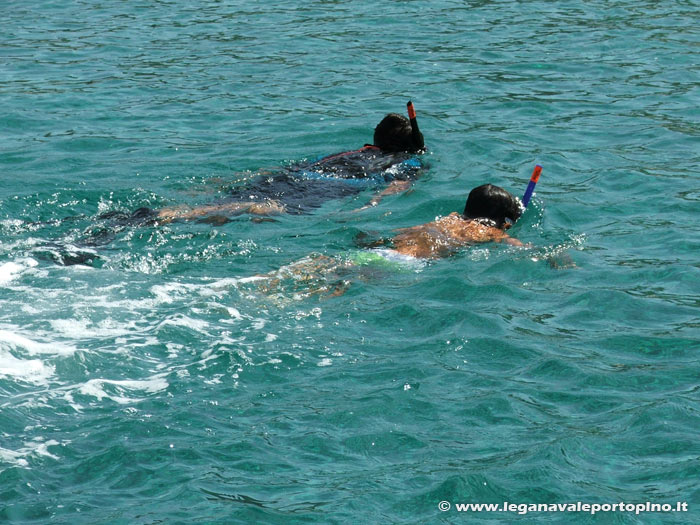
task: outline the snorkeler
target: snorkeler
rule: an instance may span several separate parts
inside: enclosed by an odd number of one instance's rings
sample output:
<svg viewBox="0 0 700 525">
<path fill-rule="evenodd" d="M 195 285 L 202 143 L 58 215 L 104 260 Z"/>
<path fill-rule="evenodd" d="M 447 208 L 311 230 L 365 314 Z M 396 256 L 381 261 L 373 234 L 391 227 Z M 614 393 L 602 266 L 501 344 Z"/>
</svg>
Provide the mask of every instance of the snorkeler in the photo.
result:
<svg viewBox="0 0 700 525">
<path fill-rule="evenodd" d="M 523 246 L 522 242 L 507 235 L 506 231 L 519 219 L 523 209 L 520 200 L 502 188 L 488 183 L 473 189 L 469 194 L 463 214 L 453 212 L 446 216 L 425 224 L 403 229 L 391 240 L 391 249 L 401 255 L 417 258 L 435 258 L 449 256 L 460 247 L 477 243 L 491 242 L 504 243 L 515 246 Z"/>
<path fill-rule="evenodd" d="M 143 207 L 131 212 L 111 210 L 98 215 L 86 237 L 76 243 L 76 250 L 61 247 L 61 243 L 56 245 L 60 252 L 54 259 L 60 264 L 92 264 L 100 258 L 93 249 L 111 242 L 121 230 L 139 226 L 152 226 L 177 220 L 197 219 L 213 224 L 224 224 L 232 216 L 247 213 L 252 215 L 297 214 L 310 213 L 327 201 L 357 194 L 367 189 L 384 189 L 372 198 L 369 205 L 377 205 L 382 197 L 408 189 L 412 181 L 420 175 L 422 164 L 417 155 L 425 151 L 423 136 L 418 127 L 413 104 L 408 102 L 409 118 L 393 113 L 386 115 L 374 130 L 374 142 L 359 149 L 327 156 L 312 162 L 298 163 L 274 173 L 261 173 L 254 178 L 251 184 L 234 188 L 227 199 L 198 207 L 173 207 L 158 209 Z M 61 221 L 75 220 L 81 217 L 67 217 Z"/>
<path fill-rule="evenodd" d="M 344 278 L 352 268 L 373 266 L 379 269 L 397 269 L 415 267 L 422 260 L 441 258 L 452 255 L 460 248 L 478 243 L 495 242 L 521 247 L 526 245 L 505 233 L 520 217 L 524 209 L 520 200 L 504 189 L 490 183 L 471 189 L 462 214 L 455 212 L 427 223 L 399 230 L 397 234 L 388 240 L 372 243 L 370 250 L 357 250 L 341 256 L 312 255 L 268 274 L 256 276 L 253 280 L 258 280 L 260 289 L 267 294 L 278 291 L 291 282 L 297 296 L 329 293 L 333 295 L 341 295 L 349 283 Z M 304 293 L 299 290 L 299 285 L 305 288 Z"/>
<path fill-rule="evenodd" d="M 283 169 L 276 173 L 258 175 L 251 184 L 234 188 L 225 201 L 193 208 L 181 207 L 165 208 L 157 211 L 158 220 L 163 223 L 173 220 L 203 218 L 214 215 L 227 217 L 247 213 L 254 215 L 295 214 L 308 214 L 328 200 L 338 199 L 357 194 L 369 188 L 385 188 L 371 199 L 369 206 L 378 204 L 383 196 L 407 190 L 420 173 L 421 163 L 415 156 L 425 151 L 423 135 L 418 128 L 412 103 L 408 102 L 409 118 L 395 113 L 387 114 L 375 128 L 373 144 L 367 144 L 360 149 L 327 156 L 313 162 L 299 163 Z"/>
</svg>

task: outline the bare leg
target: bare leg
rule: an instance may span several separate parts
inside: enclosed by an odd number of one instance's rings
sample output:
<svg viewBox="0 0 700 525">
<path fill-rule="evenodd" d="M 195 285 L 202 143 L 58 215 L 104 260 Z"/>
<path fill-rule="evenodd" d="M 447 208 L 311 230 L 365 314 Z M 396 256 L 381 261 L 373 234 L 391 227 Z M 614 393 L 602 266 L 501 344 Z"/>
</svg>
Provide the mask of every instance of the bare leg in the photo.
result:
<svg viewBox="0 0 700 525">
<path fill-rule="evenodd" d="M 247 210 L 249 214 L 258 215 L 273 215 L 282 214 L 286 212 L 285 207 L 277 201 L 271 200 L 267 200 L 260 203 L 255 203 Z"/>
<path fill-rule="evenodd" d="M 250 213 L 256 215 L 271 215 L 280 214 L 285 212 L 285 207 L 276 201 L 270 200 L 262 202 L 234 202 L 201 206 L 193 208 L 182 206 L 161 209 L 158 214 L 159 219 L 163 222 L 169 222 L 175 220 L 187 220 L 199 218 L 215 214 L 224 214 L 230 216 L 239 215 L 245 213 Z"/>
<path fill-rule="evenodd" d="M 324 255 L 314 254 L 269 273 L 257 276 L 263 278 L 258 285 L 259 290 L 266 295 L 293 295 L 299 297 L 307 297 L 315 295 L 322 295 L 338 296 L 344 293 L 349 283 L 342 279 L 342 275 L 353 263 L 336 257 L 329 257 Z"/>
</svg>

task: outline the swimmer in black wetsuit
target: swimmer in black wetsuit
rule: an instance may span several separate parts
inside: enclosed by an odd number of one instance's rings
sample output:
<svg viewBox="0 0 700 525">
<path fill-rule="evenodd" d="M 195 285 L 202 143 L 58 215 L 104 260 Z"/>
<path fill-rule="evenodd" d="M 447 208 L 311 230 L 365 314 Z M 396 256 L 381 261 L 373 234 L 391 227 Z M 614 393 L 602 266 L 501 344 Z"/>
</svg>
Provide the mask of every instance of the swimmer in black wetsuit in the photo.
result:
<svg viewBox="0 0 700 525">
<path fill-rule="evenodd" d="M 383 187 L 385 188 L 370 201 L 370 205 L 377 205 L 383 196 L 408 189 L 412 180 L 417 179 L 422 165 L 415 155 L 425 151 L 422 133 L 418 130 L 414 117 L 410 120 L 401 115 L 393 113 L 387 115 L 376 127 L 374 133 L 374 144 L 365 146 L 357 150 L 331 155 L 312 162 L 295 164 L 276 173 L 257 176 L 250 185 L 235 188 L 227 201 L 193 208 L 165 208 L 158 211 L 158 219 L 162 222 L 180 219 L 191 219 L 225 215 L 229 216 L 247 213 L 256 215 L 291 214 L 306 214 L 321 206 L 324 202 L 357 194 L 369 188 Z"/>
</svg>

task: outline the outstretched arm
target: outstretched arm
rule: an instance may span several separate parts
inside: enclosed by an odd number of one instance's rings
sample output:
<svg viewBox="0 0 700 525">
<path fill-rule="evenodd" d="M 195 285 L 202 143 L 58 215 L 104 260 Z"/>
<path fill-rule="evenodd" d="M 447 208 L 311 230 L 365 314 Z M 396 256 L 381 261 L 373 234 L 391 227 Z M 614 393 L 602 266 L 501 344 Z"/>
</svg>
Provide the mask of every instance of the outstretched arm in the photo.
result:
<svg viewBox="0 0 700 525">
<path fill-rule="evenodd" d="M 381 201 L 384 196 L 396 194 L 410 189 L 411 185 L 410 181 L 403 180 L 399 181 L 397 180 L 391 182 L 388 187 L 379 193 L 372 197 L 372 199 L 367 204 L 360 208 L 353 211 L 360 211 L 378 205 Z"/>
<path fill-rule="evenodd" d="M 513 246 L 522 247 L 527 246 L 524 244 L 519 240 L 515 238 L 506 235 L 501 239 L 496 241 L 498 242 L 502 242 L 509 245 Z M 527 247 L 532 247 L 528 245 Z"/>
</svg>

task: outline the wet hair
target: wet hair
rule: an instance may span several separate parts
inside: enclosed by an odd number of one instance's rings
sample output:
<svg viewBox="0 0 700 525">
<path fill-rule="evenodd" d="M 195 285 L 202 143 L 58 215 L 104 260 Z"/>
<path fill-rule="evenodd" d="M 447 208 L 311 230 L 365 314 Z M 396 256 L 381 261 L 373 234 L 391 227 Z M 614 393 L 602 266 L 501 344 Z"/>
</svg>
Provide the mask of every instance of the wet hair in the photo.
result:
<svg viewBox="0 0 700 525">
<path fill-rule="evenodd" d="M 522 206 L 519 199 L 514 196 L 504 189 L 490 184 L 486 184 L 475 188 L 470 192 L 464 210 L 463 217 L 467 219 L 486 219 L 493 222 L 497 228 L 504 228 L 506 223 L 506 218 L 515 223 L 522 213 Z"/>
<path fill-rule="evenodd" d="M 382 121 L 376 126 L 374 133 L 374 145 L 386 152 L 418 152 L 423 146 L 415 143 L 410 122 L 405 116 L 394 113 L 390 113 L 384 117 Z"/>
</svg>

